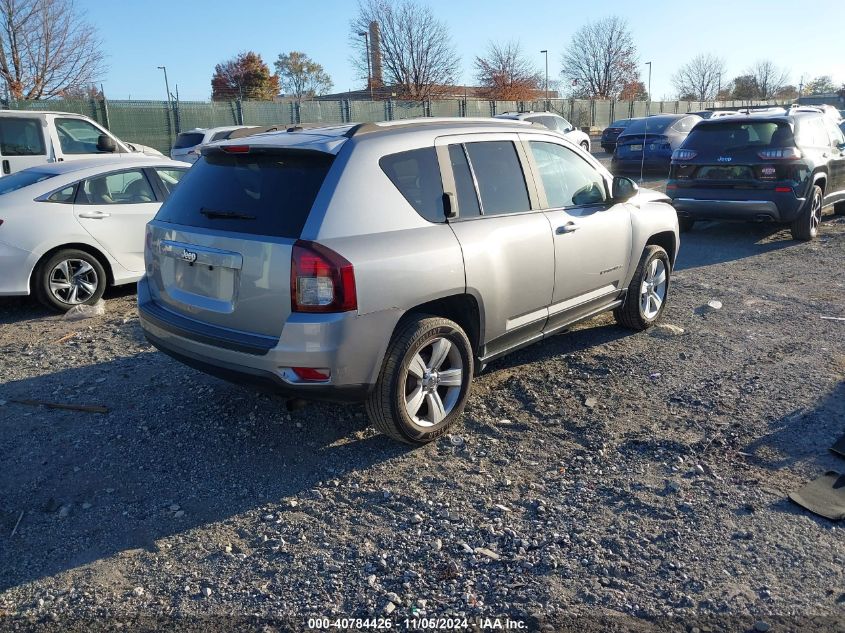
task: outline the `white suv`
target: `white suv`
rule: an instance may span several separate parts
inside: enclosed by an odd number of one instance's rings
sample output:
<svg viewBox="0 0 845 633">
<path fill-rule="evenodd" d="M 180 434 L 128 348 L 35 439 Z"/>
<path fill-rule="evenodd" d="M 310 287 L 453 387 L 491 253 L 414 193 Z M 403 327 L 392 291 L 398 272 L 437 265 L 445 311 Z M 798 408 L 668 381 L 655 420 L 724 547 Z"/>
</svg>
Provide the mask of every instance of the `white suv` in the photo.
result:
<svg viewBox="0 0 845 633">
<path fill-rule="evenodd" d="M 143 154 L 162 157 L 161 153 L 151 147 L 123 141 L 91 119 L 82 115 L 62 112 L 22 111 L 0 110 L 0 177 L 31 167 L 48 163 L 96 157 L 110 157 L 118 158 Z"/>
<path fill-rule="evenodd" d="M 588 152 L 591 152 L 591 143 L 589 135 L 574 126 L 567 120 L 561 116 L 551 112 L 536 112 L 531 111 L 519 113 L 506 112 L 498 115 L 494 118 L 506 119 L 521 120 L 539 124 L 564 136 L 567 140 Z"/>
</svg>

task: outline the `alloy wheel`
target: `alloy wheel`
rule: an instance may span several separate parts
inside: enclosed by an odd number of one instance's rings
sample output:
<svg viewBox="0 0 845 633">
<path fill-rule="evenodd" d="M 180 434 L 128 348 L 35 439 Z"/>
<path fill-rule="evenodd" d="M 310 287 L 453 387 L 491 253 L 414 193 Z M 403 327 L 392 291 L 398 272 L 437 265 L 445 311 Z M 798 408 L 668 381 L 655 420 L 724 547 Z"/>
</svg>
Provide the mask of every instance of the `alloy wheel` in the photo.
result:
<svg viewBox="0 0 845 633">
<path fill-rule="evenodd" d="M 667 280 L 666 267 L 662 259 L 656 258 L 651 261 L 641 284 L 641 296 L 640 303 L 642 312 L 644 317 L 649 320 L 654 319 L 660 311 L 662 305 L 665 299 L 667 287 Z"/>
<path fill-rule="evenodd" d="M 87 261 L 80 259 L 67 259 L 59 262 L 51 271 L 49 277 L 49 289 L 52 295 L 59 301 L 65 304 L 74 305 L 85 303 L 96 293 L 99 282 L 96 269 Z"/>
<path fill-rule="evenodd" d="M 810 221 L 811 225 L 811 233 L 815 233 L 820 225 L 822 216 L 822 197 L 817 191 L 813 198 L 812 204 Z"/>
<path fill-rule="evenodd" d="M 422 427 L 430 427 L 439 423 L 450 414 L 459 400 L 464 379 L 464 367 L 459 348 L 447 338 L 438 337 L 425 344 L 412 358 L 408 368 L 405 383 L 405 405 L 407 413 L 416 424 Z"/>
</svg>

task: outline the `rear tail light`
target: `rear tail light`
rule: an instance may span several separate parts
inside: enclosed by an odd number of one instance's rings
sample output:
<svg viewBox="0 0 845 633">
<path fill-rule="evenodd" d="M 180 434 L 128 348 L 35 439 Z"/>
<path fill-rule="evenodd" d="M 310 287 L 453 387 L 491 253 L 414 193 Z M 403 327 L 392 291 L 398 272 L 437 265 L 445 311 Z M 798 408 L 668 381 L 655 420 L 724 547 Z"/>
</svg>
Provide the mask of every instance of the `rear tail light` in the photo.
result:
<svg viewBox="0 0 845 633">
<path fill-rule="evenodd" d="M 237 154 L 246 153 L 250 152 L 250 145 L 225 145 L 220 147 L 221 150 L 227 153 Z"/>
<path fill-rule="evenodd" d="M 693 150 L 689 149 L 678 149 L 673 152 L 671 160 L 686 161 L 691 160 L 697 156 L 697 152 Z"/>
<path fill-rule="evenodd" d="M 766 160 L 793 160 L 802 158 L 802 153 L 796 147 L 788 147 L 784 148 L 762 150 L 758 154 L 759 158 Z"/>
<path fill-rule="evenodd" d="M 357 310 L 357 296 L 353 266 L 350 262 L 330 249 L 318 243 L 299 240 L 293 246 L 291 262 L 291 312 L 330 313 Z"/>
<path fill-rule="evenodd" d="M 775 187 L 775 192 L 784 193 L 790 193 L 793 191 L 792 188 L 788 187 Z"/>
</svg>

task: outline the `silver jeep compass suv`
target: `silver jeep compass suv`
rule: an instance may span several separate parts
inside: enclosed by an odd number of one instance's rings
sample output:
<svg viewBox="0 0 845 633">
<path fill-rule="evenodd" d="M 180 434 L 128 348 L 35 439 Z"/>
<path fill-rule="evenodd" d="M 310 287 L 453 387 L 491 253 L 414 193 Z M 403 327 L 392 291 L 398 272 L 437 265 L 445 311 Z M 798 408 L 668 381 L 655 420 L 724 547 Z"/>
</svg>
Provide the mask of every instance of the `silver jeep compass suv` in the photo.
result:
<svg viewBox="0 0 845 633">
<path fill-rule="evenodd" d="M 146 229 L 146 272 L 138 291 L 140 321 L 151 343 L 188 365 L 230 380 L 262 385 L 301 398 L 364 401 L 372 422 L 385 434 L 408 443 L 426 443 L 443 434 L 462 413 L 474 372 L 493 359 L 610 309 L 624 327 L 646 329 L 661 316 L 679 243 L 676 211 L 657 194 L 640 191 L 630 179 L 614 178 L 589 155 L 560 136 L 531 123 L 485 119 L 421 119 L 398 122 L 287 130 L 209 146 Z"/>
</svg>

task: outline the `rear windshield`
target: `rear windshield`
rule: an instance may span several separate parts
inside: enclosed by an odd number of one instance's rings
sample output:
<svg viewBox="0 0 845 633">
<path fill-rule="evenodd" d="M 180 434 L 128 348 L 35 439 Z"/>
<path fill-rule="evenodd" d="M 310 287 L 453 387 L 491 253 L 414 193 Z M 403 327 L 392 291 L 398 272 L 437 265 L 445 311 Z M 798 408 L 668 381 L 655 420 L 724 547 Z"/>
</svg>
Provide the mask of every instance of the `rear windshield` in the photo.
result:
<svg viewBox="0 0 845 633">
<path fill-rule="evenodd" d="M 173 148 L 176 149 L 181 149 L 190 148 L 203 143 L 204 133 L 182 133 L 178 135 Z"/>
<path fill-rule="evenodd" d="M 52 178 L 55 174 L 29 170 L 25 170 L 11 175 L 0 178 L 0 195 L 6 194 L 36 183 Z"/>
<path fill-rule="evenodd" d="M 661 134 L 674 124 L 681 120 L 674 118 L 669 119 L 660 117 L 649 117 L 645 118 L 632 120 L 630 124 L 625 129 L 625 135 L 640 134 L 648 133 L 651 134 Z"/>
<path fill-rule="evenodd" d="M 626 128 L 630 125 L 631 121 L 629 119 L 626 119 L 622 120 L 613 121 L 609 127 L 614 128 Z"/>
<path fill-rule="evenodd" d="M 267 154 L 228 154 L 214 152 L 204 156 L 184 175 L 179 185 L 158 212 L 155 220 L 188 226 L 236 232 L 298 239 L 319 190 L 332 163 L 333 156 L 292 152 Z"/>
<path fill-rule="evenodd" d="M 769 121 L 751 121 L 745 122 L 731 121 L 726 118 L 715 124 L 701 125 L 694 128 L 684 143 L 684 148 L 702 149 L 710 149 L 720 151 L 743 148 L 775 146 L 780 147 L 787 147 L 794 144 L 792 132 L 788 124 Z"/>
</svg>

